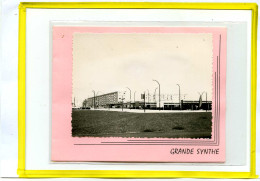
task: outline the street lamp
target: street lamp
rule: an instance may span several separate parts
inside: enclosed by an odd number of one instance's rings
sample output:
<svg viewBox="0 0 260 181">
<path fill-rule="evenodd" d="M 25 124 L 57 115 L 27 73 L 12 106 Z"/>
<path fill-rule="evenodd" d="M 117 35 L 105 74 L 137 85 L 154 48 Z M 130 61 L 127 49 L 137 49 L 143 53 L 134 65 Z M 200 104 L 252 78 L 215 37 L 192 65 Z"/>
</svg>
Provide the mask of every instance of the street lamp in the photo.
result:
<svg viewBox="0 0 260 181">
<path fill-rule="evenodd" d="M 204 90 L 202 93 L 198 92 L 199 96 L 200 94 L 199 103 L 199 108 L 203 107 L 202 106 L 202 97 L 204 93 Z"/>
<path fill-rule="evenodd" d="M 129 89 L 130 93 L 130 105 L 129 109 L 131 109 L 131 89 L 127 87 L 125 88 Z"/>
<path fill-rule="evenodd" d="M 100 100 L 98 100 L 102 97 L 98 98 L 98 94 L 101 93 L 102 94 L 101 90 L 100 92 L 99 90 L 96 94 L 96 101 L 99 109 Z"/>
<path fill-rule="evenodd" d="M 123 101 L 125 98 L 124 99 L 125 92 L 122 94 L 122 98 L 118 98 L 122 100 L 122 110 L 123 112 L 123 106 L 124 102 Z"/>
<path fill-rule="evenodd" d="M 150 101 L 150 97 L 149 90 L 147 88 L 148 94 L 148 104 Z"/>
<path fill-rule="evenodd" d="M 161 107 L 160 104 L 160 83 L 156 80 L 152 80 L 158 83 L 159 87 L 159 111 Z"/>
<path fill-rule="evenodd" d="M 180 85 L 179 84 L 175 84 L 179 87 L 179 101 L 180 111 L 181 109 L 181 104 L 180 91 Z"/>
<path fill-rule="evenodd" d="M 207 100 L 207 91 L 206 93 L 206 113 L 208 111 L 209 107 Z"/>
<path fill-rule="evenodd" d="M 95 91 L 93 89 L 92 91 L 94 94 L 94 99 L 93 97 L 94 103 L 93 104 L 94 110 L 95 108 Z"/>
<path fill-rule="evenodd" d="M 136 90 L 134 93 L 134 108 L 136 109 L 135 96 Z"/>
<path fill-rule="evenodd" d="M 156 90 L 159 88 L 157 87 L 156 86 L 154 93 L 154 100 L 156 104 Z"/>
</svg>

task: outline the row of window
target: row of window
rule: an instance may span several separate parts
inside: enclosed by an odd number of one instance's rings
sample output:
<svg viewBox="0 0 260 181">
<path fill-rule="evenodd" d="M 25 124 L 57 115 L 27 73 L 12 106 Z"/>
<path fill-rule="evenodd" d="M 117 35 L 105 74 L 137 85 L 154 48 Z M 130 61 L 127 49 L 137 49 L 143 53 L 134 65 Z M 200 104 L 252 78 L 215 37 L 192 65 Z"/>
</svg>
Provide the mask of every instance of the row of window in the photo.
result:
<svg viewBox="0 0 260 181">
<path fill-rule="evenodd" d="M 114 93 L 110 94 L 102 95 L 95 97 L 95 105 L 101 105 L 114 104 L 118 102 L 118 93 Z M 94 102 L 94 97 L 90 98 L 88 98 L 87 102 L 88 106 L 91 106 L 89 107 L 93 106 Z"/>
</svg>

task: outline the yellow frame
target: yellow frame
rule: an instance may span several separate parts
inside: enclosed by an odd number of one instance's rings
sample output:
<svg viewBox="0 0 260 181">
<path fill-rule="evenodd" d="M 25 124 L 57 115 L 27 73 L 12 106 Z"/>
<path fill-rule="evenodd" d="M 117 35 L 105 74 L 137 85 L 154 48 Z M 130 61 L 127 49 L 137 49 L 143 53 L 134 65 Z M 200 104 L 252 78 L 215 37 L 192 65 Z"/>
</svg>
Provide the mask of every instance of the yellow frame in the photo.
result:
<svg viewBox="0 0 260 181">
<path fill-rule="evenodd" d="M 181 177 L 190 178 L 257 178 L 255 160 L 256 136 L 256 90 L 257 68 L 256 64 L 257 62 L 257 29 L 258 7 L 256 3 L 175 3 L 153 2 L 64 2 L 22 2 L 19 6 L 19 50 L 18 55 L 19 59 L 18 66 L 18 167 L 17 174 L 21 177 L 31 178 L 52 177 L 85 177 L 108 178 L 183 178 Z M 250 172 L 221 172 L 217 171 L 213 172 L 203 171 L 134 171 L 127 170 L 125 171 L 113 170 L 25 170 L 25 105 L 26 104 L 25 99 L 26 92 L 25 88 L 26 78 L 26 8 L 42 8 L 46 9 L 57 8 L 65 9 L 90 8 L 127 9 L 131 8 L 136 9 L 193 9 L 242 10 L 252 10 L 252 21 L 251 56 L 251 137 Z"/>
</svg>

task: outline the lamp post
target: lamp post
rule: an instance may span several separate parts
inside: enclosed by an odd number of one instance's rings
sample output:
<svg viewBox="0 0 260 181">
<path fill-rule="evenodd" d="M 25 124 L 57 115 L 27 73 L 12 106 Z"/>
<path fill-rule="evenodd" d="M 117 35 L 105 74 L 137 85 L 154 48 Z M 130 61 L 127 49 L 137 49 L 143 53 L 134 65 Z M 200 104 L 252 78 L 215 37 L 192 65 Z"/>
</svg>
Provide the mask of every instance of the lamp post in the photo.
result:
<svg viewBox="0 0 260 181">
<path fill-rule="evenodd" d="M 156 90 L 159 88 L 157 87 L 156 86 L 154 93 L 154 100 L 156 103 Z"/>
<path fill-rule="evenodd" d="M 179 101 L 180 111 L 181 109 L 181 104 L 180 91 L 180 85 L 179 84 L 175 84 L 179 87 Z"/>
<path fill-rule="evenodd" d="M 199 104 L 199 108 L 203 107 L 202 106 L 202 97 L 204 93 L 205 92 L 200 93 L 200 92 L 197 93 L 200 95 Z M 200 106 L 200 104 L 201 104 L 201 105 Z"/>
<path fill-rule="evenodd" d="M 126 87 L 130 92 L 130 105 L 129 109 L 131 109 L 131 89 L 127 87 Z"/>
<path fill-rule="evenodd" d="M 96 94 L 96 101 L 99 109 L 99 107 L 100 101 L 98 97 L 98 94 L 101 93 L 102 95 L 102 92 L 98 91 Z"/>
<path fill-rule="evenodd" d="M 159 87 L 159 110 L 160 112 L 160 107 L 161 109 L 160 104 L 160 83 L 156 80 L 152 80 L 158 83 Z"/>
<path fill-rule="evenodd" d="M 125 92 L 122 94 L 122 98 L 118 98 L 122 100 L 122 112 L 123 110 L 123 105 L 124 107 L 123 103 L 124 104 L 123 100 L 126 98 L 124 98 Z"/>
<path fill-rule="evenodd" d="M 207 91 L 206 93 L 206 113 L 208 111 L 209 107 L 207 100 Z"/>
<path fill-rule="evenodd" d="M 149 90 L 147 88 L 148 96 L 148 104 L 150 101 L 150 97 Z"/>
<path fill-rule="evenodd" d="M 94 110 L 95 108 L 95 91 L 93 89 L 92 91 L 94 94 L 94 99 L 93 97 L 94 103 L 93 104 Z"/>
<path fill-rule="evenodd" d="M 136 91 L 134 93 L 134 108 L 136 109 L 135 99 L 135 95 Z"/>
</svg>

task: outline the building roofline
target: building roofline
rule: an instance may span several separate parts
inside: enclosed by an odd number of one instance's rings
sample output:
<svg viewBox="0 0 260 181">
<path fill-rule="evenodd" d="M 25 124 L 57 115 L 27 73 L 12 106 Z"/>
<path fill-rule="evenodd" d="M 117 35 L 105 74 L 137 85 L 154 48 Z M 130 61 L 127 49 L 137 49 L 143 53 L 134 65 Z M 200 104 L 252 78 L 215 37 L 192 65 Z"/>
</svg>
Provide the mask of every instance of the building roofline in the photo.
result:
<svg viewBox="0 0 260 181">
<path fill-rule="evenodd" d="M 118 91 L 113 91 L 115 92 L 112 92 L 100 95 L 96 96 L 95 95 L 95 98 L 103 96 L 111 94 L 118 93 Z M 88 99 L 94 98 L 94 97 L 89 97 Z"/>
</svg>

